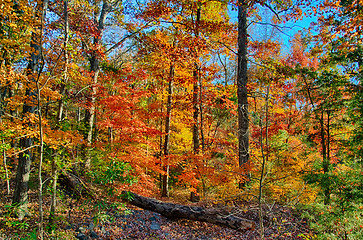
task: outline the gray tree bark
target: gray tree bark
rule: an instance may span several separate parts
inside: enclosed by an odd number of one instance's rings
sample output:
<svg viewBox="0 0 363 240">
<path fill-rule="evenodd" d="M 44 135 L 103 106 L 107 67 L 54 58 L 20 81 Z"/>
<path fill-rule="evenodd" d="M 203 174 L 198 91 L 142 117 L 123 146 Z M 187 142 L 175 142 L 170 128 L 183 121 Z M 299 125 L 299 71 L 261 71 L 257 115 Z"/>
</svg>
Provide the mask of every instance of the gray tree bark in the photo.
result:
<svg viewBox="0 0 363 240">
<path fill-rule="evenodd" d="M 164 216 L 168 218 L 175 219 L 186 219 L 199 221 L 211 223 L 219 225 L 240 231 L 250 230 L 255 228 L 255 223 L 249 220 L 240 218 L 230 214 L 225 216 L 223 215 L 215 209 L 207 209 L 202 207 L 196 206 L 191 206 L 169 203 L 158 201 L 158 200 L 141 196 L 134 193 L 128 192 L 128 195 L 132 195 L 132 200 L 128 200 L 131 204 L 146 210 L 148 210 L 159 213 Z M 124 194 L 127 192 L 123 192 Z"/>
</svg>

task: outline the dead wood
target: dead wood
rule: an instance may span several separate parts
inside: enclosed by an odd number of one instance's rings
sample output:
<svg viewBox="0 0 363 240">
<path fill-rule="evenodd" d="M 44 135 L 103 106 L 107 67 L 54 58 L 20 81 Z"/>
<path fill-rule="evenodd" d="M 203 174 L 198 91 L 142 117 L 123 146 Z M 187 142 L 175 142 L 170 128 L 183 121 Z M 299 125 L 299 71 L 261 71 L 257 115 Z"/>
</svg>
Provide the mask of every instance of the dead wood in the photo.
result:
<svg viewBox="0 0 363 240">
<path fill-rule="evenodd" d="M 73 198 L 78 199 L 82 197 L 89 197 L 93 199 L 97 198 L 96 197 L 96 194 L 94 192 L 91 188 L 91 187 L 87 186 L 87 183 L 83 181 L 80 177 L 75 174 L 62 170 L 61 174 L 59 176 L 58 182 L 61 188 L 65 193 L 69 195 Z"/>
<path fill-rule="evenodd" d="M 123 194 L 127 196 L 128 195 L 133 197 L 127 201 L 131 204 L 140 208 L 151 211 L 156 212 L 168 218 L 175 219 L 186 219 L 199 221 L 211 223 L 226 227 L 240 231 L 251 230 L 255 229 L 255 222 L 232 215 L 226 215 L 222 214 L 214 209 L 208 209 L 203 207 L 182 205 L 178 204 L 170 203 L 159 201 L 155 199 L 144 197 L 134 193 L 124 191 Z"/>
</svg>

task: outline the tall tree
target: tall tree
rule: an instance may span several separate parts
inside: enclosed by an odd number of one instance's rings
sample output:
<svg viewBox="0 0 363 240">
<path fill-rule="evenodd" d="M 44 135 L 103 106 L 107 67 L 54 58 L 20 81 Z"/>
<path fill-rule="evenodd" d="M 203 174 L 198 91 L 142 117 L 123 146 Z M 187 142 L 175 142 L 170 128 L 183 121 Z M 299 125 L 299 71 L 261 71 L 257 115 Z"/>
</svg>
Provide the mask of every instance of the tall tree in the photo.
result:
<svg viewBox="0 0 363 240">
<path fill-rule="evenodd" d="M 32 33 L 30 45 L 32 49 L 29 63 L 26 70 L 28 79 L 26 92 L 26 96 L 29 98 L 29 102 L 24 103 L 23 108 L 23 116 L 28 117 L 36 111 L 36 98 L 37 93 L 33 86 L 38 80 L 42 71 L 43 66 L 42 57 L 42 38 L 44 19 L 48 4 L 48 0 L 44 0 L 37 4 L 35 10 L 35 17 L 37 21 L 35 28 L 37 30 Z M 16 183 L 13 198 L 13 204 L 18 206 L 18 210 L 17 214 L 19 219 L 23 219 L 28 213 L 27 202 L 28 204 L 28 185 L 30 173 L 30 169 L 32 158 L 31 148 L 33 147 L 33 137 L 23 137 L 20 141 L 20 147 L 22 147 L 24 151 L 19 157 L 17 172 L 15 183 Z"/>
<path fill-rule="evenodd" d="M 68 0 L 64 0 L 63 6 L 64 24 L 64 40 L 63 44 L 64 60 L 63 79 L 61 79 L 60 90 L 61 97 L 58 102 L 57 124 L 57 128 L 60 128 L 64 113 L 64 97 L 66 90 L 66 85 L 68 81 L 69 54 L 68 50 L 69 38 L 69 29 L 68 6 Z M 50 208 L 49 221 L 49 225 L 51 229 L 54 224 L 56 210 L 57 202 L 57 180 L 58 180 L 57 158 L 53 158 L 52 161 L 51 171 L 52 181 L 52 194 Z"/>
<path fill-rule="evenodd" d="M 248 105 L 248 98 L 247 85 L 248 81 L 247 68 L 247 58 L 248 38 L 247 27 L 248 29 L 247 21 L 248 1 L 244 0 L 239 0 L 238 3 L 238 54 L 237 59 L 238 63 L 237 74 L 237 84 L 238 106 L 238 154 L 239 164 L 241 168 L 248 162 L 249 158 L 249 128 Z"/>
<path fill-rule="evenodd" d="M 259 1 L 257 2 L 245 0 L 237 0 L 238 14 L 238 38 L 237 43 L 238 47 L 237 58 L 238 63 L 237 72 L 237 85 L 238 107 L 238 158 L 240 167 L 247 166 L 250 157 L 249 148 L 249 130 L 248 95 L 248 36 L 248 28 L 250 25 L 248 22 L 248 18 L 254 15 L 258 21 L 251 21 L 251 23 L 257 24 L 261 23 L 261 18 L 257 13 L 259 8 L 265 8 L 273 14 L 277 22 L 281 22 L 279 14 L 282 12 L 287 12 L 292 9 L 293 15 L 301 16 L 301 11 L 298 4 L 294 6 L 294 9 L 289 7 L 294 3 L 289 0 L 277 2 L 271 1 Z M 289 14 L 286 14 L 285 18 L 289 18 Z M 278 28 L 277 25 L 272 24 L 272 26 Z M 248 178 L 248 174 L 244 176 Z M 248 14 L 250 10 L 251 14 Z M 239 187 L 242 187 L 241 183 Z"/>
<path fill-rule="evenodd" d="M 174 76 L 174 72 L 175 70 L 173 64 L 173 59 L 170 64 L 170 67 L 168 79 L 168 94 L 166 108 L 165 125 L 165 133 L 163 154 L 165 159 L 169 158 L 170 140 L 171 131 L 170 130 L 171 119 L 172 103 L 173 84 Z M 169 186 L 168 188 L 169 180 L 169 175 L 170 167 L 168 161 L 165 163 L 164 169 L 166 173 L 162 177 L 162 197 L 169 197 Z"/>
<path fill-rule="evenodd" d="M 105 29 L 108 17 L 111 17 L 117 27 L 121 27 L 122 0 L 113 1 L 105 0 L 100 3 L 96 0 L 91 8 L 93 10 L 90 14 L 90 16 L 85 16 L 92 19 L 88 23 L 91 30 L 90 32 L 79 26 L 77 29 L 83 33 L 82 41 L 89 63 L 89 71 L 92 79 L 91 82 L 89 101 L 86 111 L 85 123 L 88 126 L 85 138 L 87 147 L 84 165 L 84 170 L 88 171 L 91 166 L 91 146 L 93 141 L 96 117 L 96 109 L 97 91 L 99 83 L 99 78 L 101 74 L 101 61 L 109 54 L 116 49 L 134 33 L 127 35 L 118 39 L 112 39 L 111 42 L 105 42 L 104 32 L 109 29 Z"/>
<path fill-rule="evenodd" d="M 102 43 L 102 37 L 104 32 L 105 22 L 107 16 L 112 10 L 112 5 L 107 1 L 103 1 L 101 7 L 100 14 L 97 10 L 100 7 L 94 6 L 96 10 L 97 11 L 93 14 L 99 18 L 95 20 L 97 34 L 93 38 L 92 48 L 88 57 L 90 66 L 90 70 L 92 78 L 91 94 L 90 101 L 90 106 L 86 113 L 87 118 L 86 119 L 88 126 L 87 139 L 87 147 L 91 148 L 94 126 L 96 110 L 96 100 L 98 79 L 100 72 L 100 61 L 102 57 L 100 50 Z M 86 171 L 90 171 L 91 163 L 90 149 L 87 150 L 86 158 L 84 163 L 84 167 Z"/>
<path fill-rule="evenodd" d="M 199 120 L 199 112 L 201 112 L 199 101 L 200 101 L 199 96 L 199 88 L 202 88 L 199 84 L 200 72 L 199 67 L 197 62 L 195 62 L 194 65 L 193 75 L 194 79 L 193 84 L 193 121 L 194 119 L 193 126 L 193 150 L 195 154 L 199 153 L 200 144 L 199 131 L 200 126 L 199 126 L 201 122 Z M 196 13 L 196 17 L 194 31 L 194 33 L 196 40 L 199 36 L 199 28 L 201 17 L 201 6 L 199 2 L 196 2 L 197 6 Z M 198 56 L 199 58 L 197 49 L 194 49 L 195 53 L 195 57 L 197 60 Z"/>
</svg>

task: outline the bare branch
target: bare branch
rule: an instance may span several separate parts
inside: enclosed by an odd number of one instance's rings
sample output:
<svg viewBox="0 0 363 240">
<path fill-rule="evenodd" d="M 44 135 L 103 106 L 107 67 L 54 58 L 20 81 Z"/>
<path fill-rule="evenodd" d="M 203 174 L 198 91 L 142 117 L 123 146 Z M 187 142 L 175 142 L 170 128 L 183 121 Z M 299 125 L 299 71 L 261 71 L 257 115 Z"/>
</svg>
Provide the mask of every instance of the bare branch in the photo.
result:
<svg viewBox="0 0 363 240">
<path fill-rule="evenodd" d="M 86 89 L 92 86 L 90 85 L 88 85 L 86 86 L 77 92 L 74 96 L 76 96 Z"/>
<path fill-rule="evenodd" d="M 8 156 L 8 157 L 12 157 L 13 156 L 21 153 L 27 151 L 32 148 L 41 146 L 39 145 L 33 145 L 20 151 L 14 153 Z"/>
<path fill-rule="evenodd" d="M 123 43 L 123 42 L 132 37 L 138 33 L 142 30 L 146 28 L 151 22 L 151 21 L 147 23 L 146 22 L 145 26 L 142 27 L 138 30 L 126 36 L 119 41 L 107 50 L 106 49 L 105 54 L 107 54 L 116 48 Z"/>
<path fill-rule="evenodd" d="M 286 33 L 281 29 L 284 28 L 292 29 L 292 27 L 288 27 L 284 26 L 282 27 L 276 24 L 269 23 L 263 22 L 258 22 L 252 21 L 249 25 L 253 24 L 266 25 L 273 27 L 283 34 L 289 37 L 293 37 L 292 36 Z"/>
<path fill-rule="evenodd" d="M 222 42 L 218 41 L 215 42 L 219 44 L 220 44 L 232 52 L 233 54 L 237 55 L 238 53 L 229 46 Z"/>
<path fill-rule="evenodd" d="M 4 112 L 3 114 L 9 116 L 9 117 L 21 120 L 21 118 L 14 116 L 8 113 Z"/>
<path fill-rule="evenodd" d="M 51 78 L 53 74 L 54 70 L 57 66 L 61 55 L 62 55 L 64 50 L 62 50 L 61 54 L 59 54 L 57 58 L 54 66 L 51 70 L 47 79 L 43 85 L 38 89 L 41 91 L 42 91 L 42 90 L 47 84 Z M 39 82 L 40 75 L 38 75 L 37 83 L 38 82 Z M 43 56 L 43 53 L 42 54 Z"/>
<path fill-rule="evenodd" d="M 265 1 L 262 5 L 266 7 L 272 12 L 273 12 L 278 19 L 281 20 L 277 12 L 270 6 L 269 6 Z"/>
</svg>

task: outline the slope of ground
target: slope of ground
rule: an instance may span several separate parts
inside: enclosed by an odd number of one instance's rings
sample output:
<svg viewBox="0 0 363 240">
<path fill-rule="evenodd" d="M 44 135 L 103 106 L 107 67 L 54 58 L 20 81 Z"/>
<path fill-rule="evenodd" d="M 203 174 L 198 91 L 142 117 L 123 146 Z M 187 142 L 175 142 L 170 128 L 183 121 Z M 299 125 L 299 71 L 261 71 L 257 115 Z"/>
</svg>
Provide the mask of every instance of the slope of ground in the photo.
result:
<svg viewBox="0 0 363 240">
<path fill-rule="evenodd" d="M 125 206 L 118 201 L 111 202 L 107 200 L 75 200 L 63 195 L 59 201 L 57 217 L 54 234 L 46 233 L 45 239 L 144 239 L 173 239 L 177 240 L 218 239 L 236 239 L 245 240 L 260 239 L 260 232 L 259 228 L 249 231 L 241 232 L 207 223 L 187 220 L 183 219 L 173 220 L 164 217 L 157 213 L 140 209 L 130 205 Z M 312 234 L 309 229 L 307 224 L 293 209 L 275 204 L 264 206 L 265 217 L 264 221 L 265 229 L 265 239 L 311 239 Z M 32 216 L 21 222 L 10 216 L 11 196 L 6 194 L 6 187 L 1 182 L 0 211 L 0 239 L 36 239 L 36 234 L 38 215 L 37 195 L 34 191 L 30 191 L 30 202 L 29 206 Z M 223 214 L 231 214 L 254 221 L 258 227 L 258 206 L 254 203 L 244 201 L 234 198 L 227 201 L 213 202 L 201 202 L 196 204 L 206 207 L 215 208 Z M 44 205 L 47 212 L 50 201 L 49 197 L 45 197 Z M 167 201 L 171 199 L 162 199 Z"/>
</svg>

